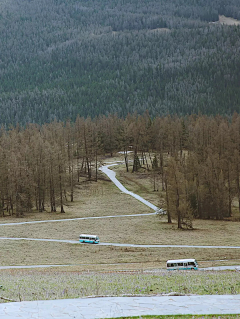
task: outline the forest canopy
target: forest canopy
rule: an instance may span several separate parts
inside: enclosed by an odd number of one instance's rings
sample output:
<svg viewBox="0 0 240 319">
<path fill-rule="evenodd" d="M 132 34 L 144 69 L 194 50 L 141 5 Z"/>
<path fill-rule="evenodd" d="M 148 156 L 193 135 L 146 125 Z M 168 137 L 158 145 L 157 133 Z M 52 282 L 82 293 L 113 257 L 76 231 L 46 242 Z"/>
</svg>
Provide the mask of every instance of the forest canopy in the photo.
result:
<svg viewBox="0 0 240 319">
<path fill-rule="evenodd" d="M 115 114 L 123 118 L 129 113 L 143 114 L 147 108 L 151 117 L 173 114 L 183 115 L 190 114 L 205 114 L 209 115 L 222 114 L 232 115 L 234 111 L 240 112 L 240 51 L 240 25 L 222 25 L 218 22 L 220 14 L 240 20 L 240 4 L 238 0 L 120 0 L 9 0 L 0 2 L 0 109 L 1 117 L 0 124 L 7 128 L 11 125 L 34 123 L 42 124 L 56 121 L 75 121 L 78 115 L 82 117 Z"/>
</svg>

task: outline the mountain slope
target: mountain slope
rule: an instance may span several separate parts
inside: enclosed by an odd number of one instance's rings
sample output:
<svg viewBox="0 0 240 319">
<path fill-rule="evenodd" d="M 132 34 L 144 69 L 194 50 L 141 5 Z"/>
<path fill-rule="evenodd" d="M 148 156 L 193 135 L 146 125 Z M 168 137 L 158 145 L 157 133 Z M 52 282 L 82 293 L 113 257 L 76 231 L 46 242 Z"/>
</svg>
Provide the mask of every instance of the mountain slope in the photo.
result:
<svg viewBox="0 0 240 319">
<path fill-rule="evenodd" d="M 240 3 L 236 0 L 228 1 L 227 5 L 221 0 L 176 1 L 158 0 L 94 0 L 90 1 L 80 0 L 0 0 L 0 102 L 1 124 L 9 125 L 19 123 L 24 125 L 29 122 L 43 123 L 58 120 L 75 119 L 77 115 L 94 117 L 100 114 L 116 113 L 120 116 L 125 116 L 130 112 L 143 113 L 147 108 L 152 116 L 176 113 L 181 115 L 201 112 L 208 114 L 230 114 L 234 111 L 240 111 L 240 63 L 239 59 L 240 41 L 240 27 L 221 25 L 216 22 L 220 13 L 240 19 Z"/>
</svg>

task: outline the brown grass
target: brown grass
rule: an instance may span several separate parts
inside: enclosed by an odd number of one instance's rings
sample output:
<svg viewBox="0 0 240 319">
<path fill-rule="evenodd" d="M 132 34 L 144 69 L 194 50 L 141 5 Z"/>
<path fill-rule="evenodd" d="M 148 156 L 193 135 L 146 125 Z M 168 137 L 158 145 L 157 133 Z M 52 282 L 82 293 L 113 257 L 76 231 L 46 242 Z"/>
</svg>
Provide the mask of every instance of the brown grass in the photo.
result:
<svg viewBox="0 0 240 319">
<path fill-rule="evenodd" d="M 140 216 L 138 217 L 125 217 L 57 222 L 8 226 L 0 226 L 0 237 L 18 237 L 78 240 L 79 233 L 95 233 L 99 235 L 102 242 L 138 244 L 172 244 L 240 246 L 239 222 L 195 220 L 193 224 L 195 230 L 189 231 L 177 230 L 177 223 L 167 224 L 166 217 L 148 216 Z M 0 247 L 1 251 L 0 260 L 1 265 L 65 264 L 75 265 L 76 269 L 92 269 L 96 270 L 105 269 L 143 269 L 164 268 L 167 259 L 176 258 L 193 257 L 199 260 L 200 267 L 229 264 L 240 264 L 240 249 L 211 249 L 189 248 L 143 248 L 88 245 L 46 242 L 16 241 L 0 240 Z M 43 213 L 29 214 L 20 219 L 7 217 L 0 220 L 1 223 L 37 220 L 87 217 L 88 216 L 101 216 L 138 214 L 152 212 L 149 208 L 130 196 L 123 194 L 110 182 L 104 178 L 97 183 L 93 182 L 80 184 L 76 190 L 74 202 L 67 205 L 65 214 L 55 213 Z M 123 183 L 128 189 L 135 192 L 156 205 L 159 205 L 160 198 L 164 194 L 152 191 L 152 179 L 146 172 L 142 174 L 130 173 L 126 175 L 124 167 L 120 165 L 114 167 Z"/>
</svg>

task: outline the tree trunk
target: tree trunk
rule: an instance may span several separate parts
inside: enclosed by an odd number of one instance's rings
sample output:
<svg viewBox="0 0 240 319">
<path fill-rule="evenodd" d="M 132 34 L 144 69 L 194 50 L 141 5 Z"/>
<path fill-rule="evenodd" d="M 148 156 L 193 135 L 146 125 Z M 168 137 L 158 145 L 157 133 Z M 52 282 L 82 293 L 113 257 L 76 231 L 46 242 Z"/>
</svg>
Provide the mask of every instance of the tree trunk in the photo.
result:
<svg viewBox="0 0 240 319">
<path fill-rule="evenodd" d="M 127 149 L 126 151 L 124 147 L 124 157 L 125 161 L 126 171 L 129 172 L 128 163 L 128 158 Z"/>
<path fill-rule="evenodd" d="M 167 211 L 168 223 L 172 223 L 172 222 L 169 206 L 169 202 L 168 191 L 168 187 L 167 178 L 165 178 L 165 183 L 166 195 Z"/>
</svg>

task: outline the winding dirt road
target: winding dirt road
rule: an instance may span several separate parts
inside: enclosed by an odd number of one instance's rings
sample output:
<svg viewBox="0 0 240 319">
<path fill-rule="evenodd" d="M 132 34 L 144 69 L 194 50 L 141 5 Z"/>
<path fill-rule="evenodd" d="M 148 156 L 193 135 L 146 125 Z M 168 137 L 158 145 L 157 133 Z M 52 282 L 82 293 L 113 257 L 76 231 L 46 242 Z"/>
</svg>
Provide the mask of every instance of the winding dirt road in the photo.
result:
<svg viewBox="0 0 240 319">
<path fill-rule="evenodd" d="M 99 219 L 110 218 L 124 218 L 133 217 L 146 216 L 159 214 L 165 214 L 166 212 L 141 197 L 140 196 L 129 191 L 117 180 L 115 172 L 109 169 L 109 167 L 120 163 L 118 161 L 117 163 L 113 163 L 102 166 L 100 170 L 109 177 L 112 181 L 122 192 L 135 198 L 154 210 L 154 213 L 143 214 L 121 215 L 111 216 L 87 217 L 68 219 L 49 220 L 39 221 L 22 222 L 16 223 L 10 223 L 0 224 L 0 227 L 7 226 L 15 226 L 27 224 L 48 223 L 61 222 L 81 220 Z M 97 245 L 104 246 L 109 246 L 132 247 L 157 248 L 183 248 L 218 249 L 240 249 L 240 246 L 227 246 L 193 245 L 162 245 L 158 244 L 152 245 L 131 244 L 113 243 L 107 243 L 101 242 Z M 0 237 L 0 240 L 18 241 L 21 240 L 32 241 L 55 242 L 74 244 L 80 244 L 78 240 L 49 239 L 29 238 L 18 238 L 4 237 Z M 54 265 L 37 265 L 33 266 L 20 266 L 20 268 L 25 267 L 33 268 L 40 267 L 54 267 Z M 18 267 L 18 266 L 3 266 L 5 267 L 0 267 L 0 269 L 14 268 Z M 239 266 L 234 266 L 234 269 L 238 268 Z M 63 266 L 69 266 L 67 265 L 60 265 Z M 60 266 L 59 264 L 55 266 Z"/>
</svg>

